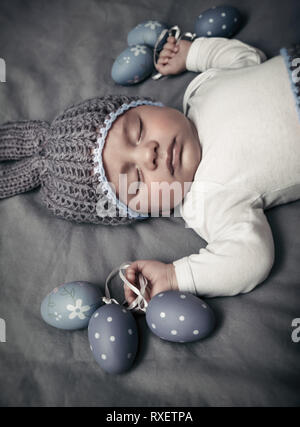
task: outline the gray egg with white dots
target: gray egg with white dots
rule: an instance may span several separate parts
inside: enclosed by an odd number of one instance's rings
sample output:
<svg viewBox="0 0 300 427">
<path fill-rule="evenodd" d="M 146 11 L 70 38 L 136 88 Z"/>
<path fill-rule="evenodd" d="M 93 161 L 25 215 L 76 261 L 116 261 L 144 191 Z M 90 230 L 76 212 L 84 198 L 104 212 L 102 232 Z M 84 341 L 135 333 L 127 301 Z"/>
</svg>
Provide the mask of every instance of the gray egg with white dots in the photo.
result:
<svg viewBox="0 0 300 427">
<path fill-rule="evenodd" d="M 175 291 L 166 291 L 155 295 L 150 301 L 146 313 L 146 320 L 149 327 L 152 332 L 159 337 L 165 340 L 182 343 L 187 342 L 192 342 L 206 337 L 213 331 L 215 324 L 215 317 L 213 312 L 206 302 L 194 295 L 187 292 Z"/>
<path fill-rule="evenodd" d="M 240 30 L 242 23 L 242 18 L 240 12 L 236 8 L 229 6 L 221 6 L 217 7 L 211 8 L 201 13 L 197 18 L 195 24 L 195 32 L 197 37 L 220 37 L 229 38 L 236 34 Z"/>
<path fill-rule="evenodd" d="M 124 372 L 131 368 L 137 352 L 138 344 L 138 334 L 136 322 L 132 314 L 122 305 L 112 303 L 103 306 L 96 310 L 90 320 L 88 328 L 88 336 L 91 350 L 95 359 L 102 369 L 111 374 L 119 374 Z"/>
</svg>

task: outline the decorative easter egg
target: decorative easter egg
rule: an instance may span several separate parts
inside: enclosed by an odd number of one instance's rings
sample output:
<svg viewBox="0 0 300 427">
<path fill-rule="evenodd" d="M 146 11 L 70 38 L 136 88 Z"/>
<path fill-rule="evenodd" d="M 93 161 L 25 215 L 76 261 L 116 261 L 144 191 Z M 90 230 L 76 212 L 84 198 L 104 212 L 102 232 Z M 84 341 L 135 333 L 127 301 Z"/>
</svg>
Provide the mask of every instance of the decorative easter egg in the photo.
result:
<svg viewBox="0 0 300 427">
<path fill-rule="evenodd" d="M 153 62 L 153 54 L 152 49 L 145 45 L 137 44 L 126 49 L 118 56 L 113 65 L 111 73 L 112 79 L 117 83 L 124 86 L 131 85 L 135 84 L 140 82 L 149 76 L 152 72 L 154 67 Z"/>
<path fill-rule="evenodd" d="M 205 302 L 196 296 L 186 292 L 176 291 L 166 291 L 155 295 L 150 301 L 146 313 L 146 320 L 149 327 L 154 334 L 165 340 L 176 342 L 190 342 L 205 338 L 212 332 L 215 324 L 215 318 L 213 312 Z"/>
<path fill-rule="evenodd" d="M 103 294 L 99 288 L 91 283 L 83 281 L 72 282 L 66 283 L 56 288 L 45 297 L 41 305 L 41 316 L 46 323 L 57 328 L 67 330 L 74 330 L 87 328 L 90 319 L 95 310 L 103 304 L 102 299 Z"/>
<path fill-rule="evenodd" d="M 242 24 L 242 20 L 240 12 L 236 8 L 229 6 L 221 6 L 217 7 L 211 8 L 202 13 L 197 17 L 195 25 L 195 32 L 197 37 L 223 37 L 227 38 L 231 37 L 238 32 Z"/>
<path fill-rule="evenodd" d="M 125 307 L 115 303 L 111 303 L 103 306 L 96 310 L 90 320 L 88 328 L 88 335 L 91 350 L 98 364 L 108 373 L 117 374 L 127 371 L 132 365 L 136 355 L 138 344 L 138 335 L 136 322 L 132 314 Z"/>
<path fill-rule="evenodd" d="M 163 30 L 168 28 L 167 24 L 154 20 L 149 20 L 139 24 L 129 32 L 127 39 L 128 45 L 131 46 L 139 44 L 140 45 L 147 45 L 153 48 L 159 36 Z"/>
</svg>

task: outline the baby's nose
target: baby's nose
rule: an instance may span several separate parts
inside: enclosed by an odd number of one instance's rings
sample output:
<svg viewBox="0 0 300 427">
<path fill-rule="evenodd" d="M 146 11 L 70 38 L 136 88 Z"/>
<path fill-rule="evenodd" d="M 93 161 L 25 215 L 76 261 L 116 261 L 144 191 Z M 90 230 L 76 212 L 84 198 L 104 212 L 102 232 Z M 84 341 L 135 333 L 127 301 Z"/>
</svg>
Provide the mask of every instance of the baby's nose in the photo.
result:
<svg viewBox="0 0 300 427">
<path fill-rule="evenodd" d="M 152 170 L 156 169 L 157 165 L 158 152 L 157 152 L 159 145 L 157 141 L 148 141 L 147 143 L 140 147 L 138 151 L 139 163 L 145 167 L 150 170 Z"/>
</svg>

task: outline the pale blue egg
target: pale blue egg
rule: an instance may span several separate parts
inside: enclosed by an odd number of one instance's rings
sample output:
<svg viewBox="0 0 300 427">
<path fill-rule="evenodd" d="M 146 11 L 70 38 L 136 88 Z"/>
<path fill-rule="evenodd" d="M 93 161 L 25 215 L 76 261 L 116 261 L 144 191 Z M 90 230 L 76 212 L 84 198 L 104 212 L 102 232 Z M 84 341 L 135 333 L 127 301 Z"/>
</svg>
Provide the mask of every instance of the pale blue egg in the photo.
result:
<svg viewBox="0 0 300 427">
<path fill-rule="evenodd" d="M 138 342 L 138 334 L 136 322 L 132 314 L 123 306 L 113 303 L 102 306 L 95 312 L 90 320 L 88 328 L 88 335 L 91 350 L 97 362 L 106 372 L 114 374 L 119 374 L 128 370 L 132 365 L 137 352 Z"/>
<path fill-rule="evenodd" d="M 220 6 L 218 7 L 211 8 L 202 13 L 197 17 L 195 25 L 195 32 L 197 37 L 219 37 L 230 38 L 240 30 L 242 23 L 242 18 L 240 12 L 236 8 L 229 6 Z"/>
<path fill-rule="evenodd" d="M 140 44 L 144 44 L 154 48 L 154 47 L 159 36 L 163 30 L 169 27 L 164 23 L 160 22 L 156 20 L 149 20 L 139 24 L 130 31 L 127 38 L 128 46 Z"/>
<path fill-rule="evenodd" d="M 186 292 L 176 291 L 166 291 L 155 295 L 150 301 L 146 313 L 146 320 L 149 327 L 152 332 L 161 338 L 165 340 L 182 343 L 187 342 L 192 342 L 206 337 L 213 331 L 215 324 L 215 316 L 208 304 L 196 296 Z"/>
<path fill-rule="evenodd" d="M 103 304 L 102 299 L 103 293 L 98 287 L 91 283 L 83 281 L 75 281 L 66 283 L 56 288 L 45 297 L 41 305 L 41 316 L 46 323 L 57 328 L 67 330 L 74 330 L 87 328 L 90 319 L 95 310 Z"/>
<path fill-rule="evenodd" d="M 111 75 L 113 80 L 118 84 L 126 86 L 135 84 L 140 82 L 149 76 L 152 72 L 154 68 L 153 61 L 153 53 L 152 49 L 145 45 L 141 45 L 137 44 L 126 49 L 118 56 L 113 65 Z"/>
</svg>

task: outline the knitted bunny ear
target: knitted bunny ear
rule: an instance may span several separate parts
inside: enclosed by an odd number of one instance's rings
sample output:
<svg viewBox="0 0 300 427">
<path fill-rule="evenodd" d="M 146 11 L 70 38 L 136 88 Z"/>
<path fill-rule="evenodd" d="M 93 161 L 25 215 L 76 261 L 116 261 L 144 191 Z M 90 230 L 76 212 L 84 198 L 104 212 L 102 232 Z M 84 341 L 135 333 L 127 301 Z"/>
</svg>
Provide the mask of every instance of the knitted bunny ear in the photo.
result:
<svg viewBox="0 0 300 427">
<path fill-rule="evenodd" d="M 17 161 L 12 164 L 5 165 L 1 164 L 0 167 L 0 199 L 10 197 L 30 190 L 40 185 L 39 159 L 36 157 L 31 157 L 33 158 L 28 158 Z"/>
<path fill-rule="evenodd" d="M 47 140 L 47 135 L 49 131 L 49 124 L 41 121 L 24 121 L 22 122 L 6 123 L 0 127 L 0 199 L 10 197 L 30 190 L 40 185 L 40 175 L 41 159 L 40 155 Z"/>
<path fill-rule="evenodd" d="M 0 161 L 7 160 L 17 160 L 22 158 L 31 156 L 38 152 L 44 144 L 49 130 L 49 123 L 42 121 L 22 121 L 18 122 L 9 122 L 1 126 L 0 127 Z"/>
</svg>

